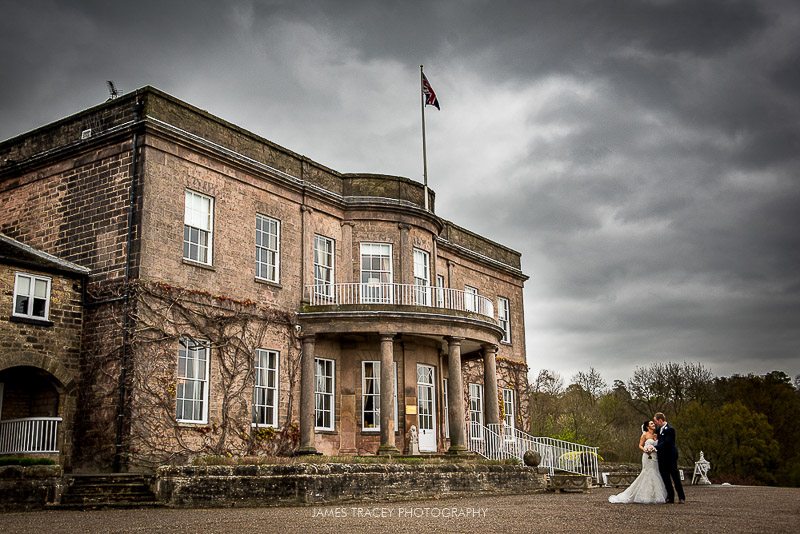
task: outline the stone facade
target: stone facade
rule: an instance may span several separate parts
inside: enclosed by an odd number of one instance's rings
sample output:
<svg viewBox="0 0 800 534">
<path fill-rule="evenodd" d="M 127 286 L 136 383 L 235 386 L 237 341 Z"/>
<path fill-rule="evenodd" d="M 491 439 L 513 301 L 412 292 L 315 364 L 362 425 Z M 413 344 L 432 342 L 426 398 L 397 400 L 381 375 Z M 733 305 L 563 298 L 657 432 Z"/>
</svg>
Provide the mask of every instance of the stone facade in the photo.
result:
<svg viewBox="0 0 800 534">
<path fill-rule="evenodd" d="M 59 262 L 0 234 L 0 421 L 29 419 L 31 425 L 36 425 L 35 418 L 61 418 L 58 448 L 62 464 L 69 466 L 72 457 L 74 425 L 81 365 L 80 361 L 83 321 L 82 297 L 85 277 L 88 271 L 67 262 Z M 46 316 L 32 318 L 16 315 L 14 306 L 15 286 L 18 275 L 49 282 Z M 4 425 L 1 432 L 6 433 L 8 429 Z"/>
<path fill-rule="evenodd" d="M 80 425 L 74 429 L 77 467 L 136 468 L 137 460 L 149 454 L 173 462 L 198 454 L 259 452 L 254 444 L 270 433 L 253 425 L 254 361 L 236 364 L 246 373 L 231 372 L 226 362 L 256 348 L 277 353 L 276 387 L 267 406 L 277 405 L 277 417 L 264 425 L 300 431 L 300 451 L 347 454 L 405 451 L 411 425 L 422 429 L 430 453 L 463 448 L 461 414 L 467 414 L 469 383 L 478 381 L 489 390 L 515 389 L 515 424 L 525 429 L 526 368 L 522 274 L 519 253 L 451 223 L 424 209 L 423 187 L 403 177 L 338 173 L 152 88 L 147 87 L 0 144 L 0 231 L 23 243 L 90 269 L 85 290 L 80 363 Z M 194 195 L 213 206 L 207 216 L 208 261 L 196 261 L 184 252 L 187 195 Z M 277 221 L 279 250 L 275 276 L 259 276 L 256 267 L 257 220 Z M 324 299 L 315 288 L 315 245 L 321 237 L 332 242 L 333 275 Z M 210 344 L 209 352 L 191 353 L 192 365 L 209 360 L 200 380 L 179 375 L 179 344 L 189 338 Z M 189 382 L 203 391 L 192 418 L 175 423 L 175 399 Z M 362 248 L 376 243 L 391 255 L 381 266 L 384 278 L 364 279 Z M 328 365 L 331 373 L 329 419 L 319 419 L 318 402 L 329 402 L 315 377 L 318 365 Z M 364 406 L 391 406 L 379 414 L 385 432 L 367 426 Z M 498 401 L 485 394 L 486 424 L 499 421 Z M 364 362 L 385 362 L 374 382 L 366 383 Z M 509 302 L 508 334 L 500 327 L 499 299 Z M 454 363 L 460 367 L 459 380 L 448 379 L 449 393 L 444 387 Z M 445 397 L 453 399 L 454 419 L 445 409 Z M 242 341 L 235 351 L 221 339 Z M 229 331 L 246 323 L 237 339 Z M 428 259 L 422 282 L 420 258 Z M 380 397 L 367 395 L 380 383 Z"/>
</svg>

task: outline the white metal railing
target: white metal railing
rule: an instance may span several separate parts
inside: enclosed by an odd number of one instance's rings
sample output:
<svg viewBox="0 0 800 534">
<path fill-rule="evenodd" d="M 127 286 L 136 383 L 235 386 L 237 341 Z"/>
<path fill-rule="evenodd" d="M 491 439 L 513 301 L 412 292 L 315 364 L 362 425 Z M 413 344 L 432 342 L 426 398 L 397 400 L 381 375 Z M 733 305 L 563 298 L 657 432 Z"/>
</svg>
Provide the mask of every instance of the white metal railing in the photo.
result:
<svg viewBox="0 0 800 534">
<path fill-rule="evenodd" d="M 520 460 L 514 455 L 513 450 L 509 450 L 505 445 L 503 436 L 492 429 L 475 422 L 468 422 L 466 426 L 469 451 L 470 450 L 490 460 Z"/>
<path fill-rule="evenodd" d="M 404 306 L 425 306 L 477 313 L 494 319 L 494 304 L 490 298 L 457 289 L 408 284 L 369 282 L 370 283 L 348 283 L 313 285 L 306 286 L 305 297 L 311 306 L 366 304 L 390 304 Z"/>
<path fill-rule="evenodd" d="M 62 419 L 58 417 L 34 417 L 32 418 L 25 418 L 5 420 L 0 421 L 0 454 L 39 453 L 58 453 L 58 428 Z"/>
<path fill-rule="evenodd" d="M 598 461 L 598 448 L 546 437 L 535 437 L 519 430 L 505 425 L 495 424 L 485 426 L 470 421 L 467 426 L 469 449 L 489 459 L 500 460 L 515 458 L 521 462 L 526 451 L 533 450 L 539 453 L 541 457 L 540 467 L 546 468 L 552 476 L 557 471 L 591 476 L 598 485 L 600 481 Z"/>
</svg>

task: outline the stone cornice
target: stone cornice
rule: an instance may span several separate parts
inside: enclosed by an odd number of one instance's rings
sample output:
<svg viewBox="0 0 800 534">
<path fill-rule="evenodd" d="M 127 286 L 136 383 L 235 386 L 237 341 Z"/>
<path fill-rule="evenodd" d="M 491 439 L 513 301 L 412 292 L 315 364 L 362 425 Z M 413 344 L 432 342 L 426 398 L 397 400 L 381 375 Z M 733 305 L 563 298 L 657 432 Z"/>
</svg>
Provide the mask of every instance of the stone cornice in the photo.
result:
<svg viewBox="0 0 800 534">
<path fill-rule="evenodd" d="M 131 120 L 98 133 L 87 139 L 83 140 L 79 139 L 69 143 L 57 146 L 45 151 L 39 152 L 21 161 L 0 161 L 0 180 L 12 175 L 18 175 L 48 164 L 70 158 L 81 153 L 122 140 L 129 139 L 134 128 L 140 125 L 145 121 L 136 122 Z"/>
<path fill-rule="evenodd" d="M 441 237 L 436 238 L 437 245 L 445 249 L 492 268 L 497 269 L 518 279 L 523 282 L 528 280 L 529 276 L 525 275 L 521 270 L 489 257 L 447 240 Z"/>
</svg>

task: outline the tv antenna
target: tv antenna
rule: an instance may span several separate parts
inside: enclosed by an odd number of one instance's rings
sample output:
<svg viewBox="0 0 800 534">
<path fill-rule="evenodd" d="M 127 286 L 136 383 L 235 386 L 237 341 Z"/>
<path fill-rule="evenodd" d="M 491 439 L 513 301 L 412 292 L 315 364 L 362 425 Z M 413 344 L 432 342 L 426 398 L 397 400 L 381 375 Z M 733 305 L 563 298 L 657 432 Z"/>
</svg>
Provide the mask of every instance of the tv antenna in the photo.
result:
<svg viewBox="0 0 800 534">
<path fill-rule="evenodd" d="M 120 91 L 116 88 L 114 82 L 108 79 L 107 84 L 110 96 L 109 100 L 111 100 L 115 99 L 120 95 Z"/>
</svg>

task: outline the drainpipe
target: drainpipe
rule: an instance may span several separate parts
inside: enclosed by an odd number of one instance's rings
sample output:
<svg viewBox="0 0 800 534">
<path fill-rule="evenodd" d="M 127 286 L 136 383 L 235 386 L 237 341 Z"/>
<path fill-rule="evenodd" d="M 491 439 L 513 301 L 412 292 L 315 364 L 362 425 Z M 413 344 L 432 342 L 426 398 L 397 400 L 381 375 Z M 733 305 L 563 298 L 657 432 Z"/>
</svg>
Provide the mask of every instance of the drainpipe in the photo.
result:
<svg viewBox="0 0 800 534">
<path fill-rule="evenodd" d="M 124 312 L 123 321 L 122 355 L 118 391 L 118 401 L 116 421 L 115 450 L 112 467 L 114 472 L 120 472 L 127 469 L 126 451 L 124 451 L 124 438 L 128 396 L 128 370 L 131 364 L 130 333 L 133 326 L 130 316 L 131 294 L 129 284 L 131 279 L 132 263 L 132 250 L 134 239 L 136 208 L 138 197 L 137 182 L 139 177 L 137 152 L 138 144 L 138 130 L 144 105 L 138 94 L 133 107 L 134 113 L 134 121 L 132 139 L 128 217 L 127 224 L 126 257 L 125 267 L 123 305 Z"/>
</svg>

